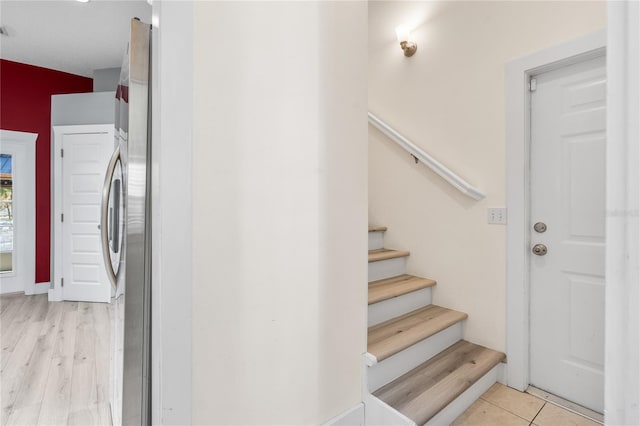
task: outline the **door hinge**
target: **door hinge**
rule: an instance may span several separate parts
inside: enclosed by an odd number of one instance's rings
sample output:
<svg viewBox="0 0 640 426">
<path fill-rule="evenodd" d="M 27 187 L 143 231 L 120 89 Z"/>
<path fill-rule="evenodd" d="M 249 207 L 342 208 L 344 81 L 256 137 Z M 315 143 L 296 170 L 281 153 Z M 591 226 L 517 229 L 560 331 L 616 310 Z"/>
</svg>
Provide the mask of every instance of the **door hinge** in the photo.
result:
<svg viewBox="0 0 640 426">
<path fill-rule="evenodd" d="M 61 287 L 64 287 L 64 278 L 61 278 Z"/>
<path fill-rule="evenodd" d="M 536 91 L 537 87 L 537 81 L 535 78 L 531 78 L 529 84 L 529 88 L 530 92 L 532 92 Z"/>
<path fill-rule="evenodd" d="M 64 215 L 62 212 L 61 217 L 61 222 L 64 222 Z"/>
<path fill-rule="evenodd" d="M 64 149 L 61 149 L 61 157 L 64 157 Z"/>
</svg>

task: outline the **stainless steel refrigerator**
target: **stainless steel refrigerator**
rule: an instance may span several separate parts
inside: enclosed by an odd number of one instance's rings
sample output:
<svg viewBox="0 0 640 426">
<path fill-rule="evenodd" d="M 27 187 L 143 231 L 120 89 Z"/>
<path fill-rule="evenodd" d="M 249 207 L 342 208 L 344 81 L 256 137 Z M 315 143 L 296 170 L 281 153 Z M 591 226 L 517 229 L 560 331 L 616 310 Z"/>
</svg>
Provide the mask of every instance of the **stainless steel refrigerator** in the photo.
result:
<svg viewBox="0 0 640 426">
<path fill-rule="evenodd" d="M 150 406 L 150 397 L 151 278 L 151 195 L 150 92 L 150 80 L 151 26 L 133 18 L 131 22 L 131 37 L 123 62 L 119 84 L 116 92 L 115 149 L 107 169 L 103 193 L 101 223 L 102 246 L 106 269 L 112 285 L 114 298 L 111 367 L 111 405 L 113 425 L 151 425 Z"/>
</svg>

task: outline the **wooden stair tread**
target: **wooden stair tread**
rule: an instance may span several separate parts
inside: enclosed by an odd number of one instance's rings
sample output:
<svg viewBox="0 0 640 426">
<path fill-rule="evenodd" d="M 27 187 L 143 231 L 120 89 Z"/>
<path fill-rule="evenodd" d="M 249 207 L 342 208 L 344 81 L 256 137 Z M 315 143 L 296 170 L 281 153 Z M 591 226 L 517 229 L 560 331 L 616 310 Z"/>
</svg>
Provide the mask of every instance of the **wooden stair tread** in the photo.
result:
<svg viewBox="0 0 640 426">
<path fill-rule="evenodd" d="M 461 340 L 444 351 L 376 391 L 374 395 L 412 420 L 418 425 L 423 425 L 499 363 L 505 360 L 505 354 Z"/>
<path fill-rule="evenodd" d="M 387 227 L 385 226 L 368 226 L 368 232 L 383 232 L 387 230 Z"/>
<path fill-rule="evenodd" d="M 368 303 L 369 305 L 406 294 L 415 291 L 436 285 L 436 281 L 429 279 L 406 274 L 369 283 L 368 292 Z"/>
<path fill-rule="evenodd" d="M 368 250 L 368 262 L 374 262 L 396 258 L 409 256 L 410 254 L 408 251 L 400 250 L 383 249 Z"/>
<path fill-rule="evenodd" d="M 379 362 L 427 338 L 468 317 L 466 313 L 456 311 L 435 305 L 429 305 L 424 307 L 368 328 L 368 351 Z"/>
</svg>

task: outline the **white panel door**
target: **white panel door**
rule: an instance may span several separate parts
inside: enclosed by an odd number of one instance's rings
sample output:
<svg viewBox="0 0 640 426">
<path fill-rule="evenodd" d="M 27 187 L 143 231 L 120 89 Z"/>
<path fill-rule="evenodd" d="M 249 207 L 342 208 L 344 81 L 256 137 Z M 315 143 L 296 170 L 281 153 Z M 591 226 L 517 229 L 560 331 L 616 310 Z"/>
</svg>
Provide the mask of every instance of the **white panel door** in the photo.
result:
<svg viewBox="0 0 640 426">
<path fill-rule="evenodd" d="M 537 89 L 531 94 L 531 201 L 530 227 L 531 245 L 542 244 L 549 250 L 543 255 L 531 251 L 530 310 L 530 380 L 532 385 L 598 412 L 603 413 L 604 377 L 603 373 L 604 355 L 605 233 L 606 58 L 602 57 L 536 76 Z M 538 222 L 545 223 L 547 230 L 538 233 L 533 226 Z"/>
<path fill-rule="evenodd" d="M 62 159 L 63 208 L 62 235 L 63 242 L 62 267 L 64 284 L 62 297 L 66 300 L 100 302 L 110 302 L 111 288 L 106 272 L 102 255 L 99 226 L 100 220 L 101 197 L 105 173 L 113 148 L 113 133 L 79 133 L 79 134 L 63 134 L 63 143 L 64 155 Z"/>
</svg>

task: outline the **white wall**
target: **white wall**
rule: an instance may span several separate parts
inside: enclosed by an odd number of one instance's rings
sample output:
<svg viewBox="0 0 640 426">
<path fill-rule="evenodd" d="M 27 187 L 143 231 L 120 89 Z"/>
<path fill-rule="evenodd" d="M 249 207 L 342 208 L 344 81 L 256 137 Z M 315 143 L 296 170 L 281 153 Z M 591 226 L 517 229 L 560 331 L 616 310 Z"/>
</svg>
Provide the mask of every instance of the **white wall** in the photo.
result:
<svg viewBox="0 0 640 426">
<path fill-rule="evenodd" d="M 196 2 L 194 11 L 195 117 L 192 178 L 193 182 L 193 424 L 319 424 L 356 405 L 361 401 L 362 360 L 366 336 L 366 236 L 367 206 L 366 43 L 367 4 L 362 2 Z"/>
<path fill-rule="evenodd" d="M 371 127 L 369 131 L 369 224 L 389 226 L 385 241 L 389 247 L 411 250 L 408 268 L 410 272 L 436 279 L 438 283 L 434 291 L 434 303 L 467 312 L 469 316 L 465 331 L 465 339 L 500 350 L 505 350 L 505 227 L 487 224 L 487 208 L 505 206 L 504 64 L 515 58 L 603 28 L 606 24 L 606 7 L 604 2 L 372 2 L 369 7 L 369 109 L 381 118 L 488 195 L 480 203 L 467 198 L 422 165 L 415 165 L 412 158 Z M 395 38 L 394 28 L 401 24 L 413 25 L 418 51 L 412 58 L 405 58 Z"/>
<path fill-rule="evenodd" d="M 64 125 L 97 124 L 113 124 L 115 119 L 115 87 L 109 92 L 68 94 L 58 95 L 51 96 L 51 126 Z"/>
</svg>

